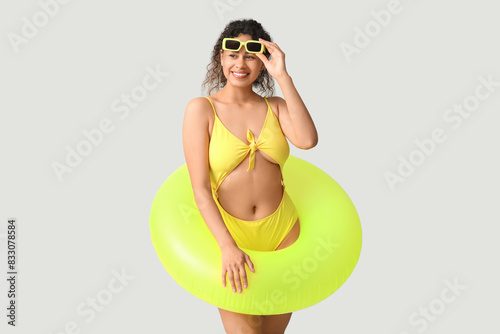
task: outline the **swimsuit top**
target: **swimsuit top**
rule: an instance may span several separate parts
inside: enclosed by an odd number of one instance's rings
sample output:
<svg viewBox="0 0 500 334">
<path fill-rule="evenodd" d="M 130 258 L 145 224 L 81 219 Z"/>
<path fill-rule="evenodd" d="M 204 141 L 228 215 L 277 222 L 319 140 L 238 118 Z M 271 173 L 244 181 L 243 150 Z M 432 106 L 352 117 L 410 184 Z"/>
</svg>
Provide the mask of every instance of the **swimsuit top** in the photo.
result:
<svg viewBox="0 0 500 334">
<path fill-rule="evenodd" d="M 256 150 L 261 150 L 272 158 L 279 164 L 281 173 L 282 184 L 284 184 L 283 179 L 283 166 L 289 155 L 289 145 L 282 131 L 278 120 L 265 97 L 264 98 L 268 106 L 267 114 L 264 123 L 263 127 L 256 142 L 254 135 L 249 128 L 247 131 L 247 138 L 248 144 L 242 141 L 228 130 L 223 124 L 218 117 L 213 104 L 209 97 L 205 97 L 211 102 L 215 117 L 209 148 L 210 181 L 215 195 L 217 196 L 217 191 L 222 182 L 242 161 L 250 152 L 248 171 L 254 168 Z"/>
</svg>

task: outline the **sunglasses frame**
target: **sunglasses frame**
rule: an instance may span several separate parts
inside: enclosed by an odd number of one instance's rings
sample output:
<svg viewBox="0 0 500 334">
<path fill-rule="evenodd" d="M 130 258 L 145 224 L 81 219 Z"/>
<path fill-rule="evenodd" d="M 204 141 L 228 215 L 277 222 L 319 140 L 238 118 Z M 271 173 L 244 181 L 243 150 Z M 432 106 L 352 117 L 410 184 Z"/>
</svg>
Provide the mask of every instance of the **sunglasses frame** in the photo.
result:
<svg viewBox="0 0 500 334">
<path fill-rule="evenodd" d="M 222 49 L 225 50 L 230 51 L 239 52 L 242 46 L 245 46 L 246 51 L 249 53 L 264 53 L 266 49 L 265 48 L 264 44 L 256 40 L 249 40 L 245 42 L 242 41 L 236 38 L 224 38 L 222 44 Z M 256 52 L 254 51 L 249 51 L 246 45 L 250 42 L 254 42 L 257 43 L 261 45 L 261 50 Z M 226 46 L 226 41 L 238 41 L 240 44 L 239 48 L 236 50 L 232 49 L 228 49 Z"/>
</svg>

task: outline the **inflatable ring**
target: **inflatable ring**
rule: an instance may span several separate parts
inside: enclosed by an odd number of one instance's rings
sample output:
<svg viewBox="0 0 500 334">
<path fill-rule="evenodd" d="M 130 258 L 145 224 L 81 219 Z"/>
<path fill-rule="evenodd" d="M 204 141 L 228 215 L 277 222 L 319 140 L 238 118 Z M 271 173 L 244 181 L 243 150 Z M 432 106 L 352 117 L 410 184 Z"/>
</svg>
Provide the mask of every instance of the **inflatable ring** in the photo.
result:
<svg viewBox="0 0 500 334">
<path fill-rule="evenodd" d="M 290 154 L 283 171 L 287 189 L 298 211 L 300 222 L 300 236 L 291 246 L 275 251 L 258 251 L 241 248 L 250 256 L 255 268 L 255 274 L 246 266 L 248 285 L 241 293 L 233 292 L 229 282 L 223 287 L 221 277 L 222 269 L 220 248 L 204 221 L 196 205 L 186 163 L 170 175 L 157 192 L 151 207 L 149 223 L 153 246 L 165 268 L 175 281 L 193 295 L 215 306 L 234 312 L 257 315 L 281 314 L 295 311 L 309 307 L 325 299 L 332 294 L 347 280 L 357 263 L 361 252 L 361 226 L 355 207 L 343 189 L 327 174 L 315 166 Z"/>
</svg>

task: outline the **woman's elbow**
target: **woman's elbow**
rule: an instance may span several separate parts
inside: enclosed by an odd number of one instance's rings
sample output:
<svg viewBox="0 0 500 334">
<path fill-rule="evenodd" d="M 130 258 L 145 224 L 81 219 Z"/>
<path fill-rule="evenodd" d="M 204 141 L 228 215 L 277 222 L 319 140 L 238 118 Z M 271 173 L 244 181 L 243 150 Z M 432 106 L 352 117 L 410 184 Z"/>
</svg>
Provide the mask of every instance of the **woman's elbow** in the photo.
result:
<svg viewBox="0 0 500 334">
<path fill-rule="evenodd" d="M 306 150 L 308 150 L 314 148 L 318 143 L 318 138 L 319 137 L 315 136 L 308 141 L 303 144 L 300 148 Z"/>
<path fill-rule="evenodd" d="M 202 186 L 204 187 L 197 187 L 193 189 L 194 199 L 198 207 L 204 206 L 207 202 L 208 201 L 213 200 L 212 195 L 211 188 L 206 186 Z"/>
</svg>

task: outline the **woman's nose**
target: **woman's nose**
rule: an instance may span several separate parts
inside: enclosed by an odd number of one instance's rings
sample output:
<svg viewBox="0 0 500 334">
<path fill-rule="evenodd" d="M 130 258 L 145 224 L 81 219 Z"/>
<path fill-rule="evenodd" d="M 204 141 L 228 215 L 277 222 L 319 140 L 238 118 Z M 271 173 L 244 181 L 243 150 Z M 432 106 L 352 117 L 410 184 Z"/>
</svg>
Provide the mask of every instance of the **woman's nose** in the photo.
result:
<svg viewBox="0 0 500 334">
<path fill-rule="evenodd" d="M 237 58 L 237 63 L 240 67 L 244 67 L 246 64 L 245 58 L 245 54 L 241 55 Z"/>
</svg>

